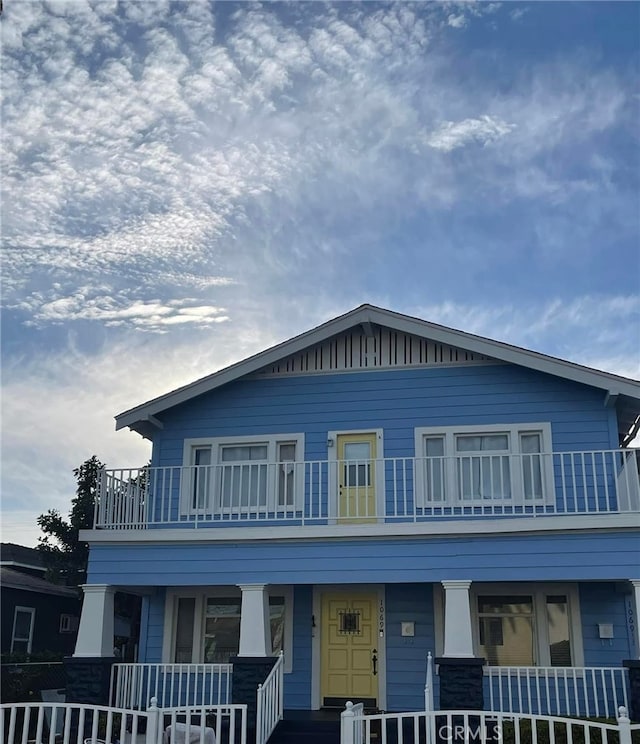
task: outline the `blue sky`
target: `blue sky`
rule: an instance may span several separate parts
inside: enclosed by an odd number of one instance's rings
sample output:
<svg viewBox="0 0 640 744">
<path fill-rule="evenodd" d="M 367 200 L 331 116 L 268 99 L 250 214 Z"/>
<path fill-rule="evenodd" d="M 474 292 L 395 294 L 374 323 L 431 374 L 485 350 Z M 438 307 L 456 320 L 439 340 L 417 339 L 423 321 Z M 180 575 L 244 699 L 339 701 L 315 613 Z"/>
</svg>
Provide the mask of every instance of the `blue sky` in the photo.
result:
<svg viewBox="0 0 640 744">
<path fill-rule="evenodd" d="M 143 465 L 149 457 L 149 446 L 132 432 L 114 432 L 113 415 L 327 320 L 365 301 L 631 377 L 640 377 L 640 4 L 628 2 L 382 3 L 81 2 L 5 0 L 1 25 L 3 110 L 2 167 L 2 482 L 3 540 L 36 544 L 35 516 L 53 507 L 67 513 L 75 485 L 71 470 L 94 453 L 113 468 Z"/>
</svg>

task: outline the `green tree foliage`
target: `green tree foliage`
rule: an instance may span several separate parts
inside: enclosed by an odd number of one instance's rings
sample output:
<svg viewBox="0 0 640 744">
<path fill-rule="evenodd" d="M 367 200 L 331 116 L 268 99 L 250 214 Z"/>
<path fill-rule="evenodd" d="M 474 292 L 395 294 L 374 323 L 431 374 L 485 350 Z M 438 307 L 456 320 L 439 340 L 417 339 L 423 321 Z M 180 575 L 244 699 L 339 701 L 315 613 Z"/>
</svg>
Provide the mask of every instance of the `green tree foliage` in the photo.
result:
<svg viewBox="0 0 640 744">
<path fill-rule="evenodd" d="M 77 586 L 86 582 L 86 572 L 89 549 L 87 543 L 79 541 L 79 530 L 93 528 L 94 510 L 99 472 L 103 465 L 94 454 L 73 471 L 77 481 L 76 497 L 73 499 L 68 521 L 63 518 L 57 510 L 52 509 L 38 517 L 37 522 L 45 536 L 39 538 L 38 548 L 47 567 L 47 578 L 51 581 L 69 586 Z"/>
</svg>

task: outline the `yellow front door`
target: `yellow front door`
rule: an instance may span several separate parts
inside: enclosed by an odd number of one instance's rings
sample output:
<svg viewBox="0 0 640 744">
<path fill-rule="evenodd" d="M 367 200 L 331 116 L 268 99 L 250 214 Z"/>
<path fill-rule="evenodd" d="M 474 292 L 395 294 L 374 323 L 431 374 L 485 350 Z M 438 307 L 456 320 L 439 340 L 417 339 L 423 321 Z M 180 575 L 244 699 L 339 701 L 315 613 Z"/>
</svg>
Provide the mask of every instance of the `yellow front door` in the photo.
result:
<svg viewBox="0 0 640 744">
<path fill-rule="evenodd" d="M 362 434 L 338 434 L 337 439 L 338 473 L 339 488 L 338 503 L 338 518 L 344 521 L 356 521 L 361 522 L 374 521 L 376 514 L 376 488 L 375 484 L 377 451 L 376 444 L 377 437 L 375 433 L 366 433 Z"/>
<path fill-rule="evenodd" d="M 379 658 L 377 639 L 376 613 L 377 599 L 375 594 L 330 592 L 322 595 L 321 610 L 321 704 L 328 707 L 343 707 L 347 699 L 356 702 L 363 701 L 367 707 L 377 707 Z"/>
</svg>

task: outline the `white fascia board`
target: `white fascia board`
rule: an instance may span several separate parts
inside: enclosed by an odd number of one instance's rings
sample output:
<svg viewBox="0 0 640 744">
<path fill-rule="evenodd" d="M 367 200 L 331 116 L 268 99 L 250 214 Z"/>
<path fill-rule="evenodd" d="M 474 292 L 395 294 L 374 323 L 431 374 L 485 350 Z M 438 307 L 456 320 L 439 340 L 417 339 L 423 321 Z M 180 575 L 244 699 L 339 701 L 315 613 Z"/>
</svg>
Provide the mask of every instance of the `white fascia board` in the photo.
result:
<svg viewBox="0 0 640 744">
<path fill-rule="evenodd" d="M 498 534 L 548 534 L 559 532 L 623 530 L 635 531 L 640 529 L 640 514 L 627 513 L 612 515 L 586 515 L 578 518 L 574 515 L 527 518 L 515 518 L 507 520 L 484 520 L 461 522 L 381 524 L 356 524 L 338 525 L 218 528 L 146 530 L 142 531 L 122 530 L 80 530 L 79 540 L 94 544 L 152 543 L 161 544 L 178 542 L 193 543 L 199 542 L 218 543 L 247 543 L 268 541 L 275 542 L 314 540 L 328 540 L 379 539 L 417 537 L 429 538 L 446 536 L 457 537 Z"/>
<path fill-rule="evenodd" d="M 330 321 L 226 368 L 120 414 L 116 418 L 116 429 L 133 426 L 140 421 L 151 421 L 156 414 L 242 377 L 359 325 L 379 325 L 488 356 L 500 361 L 525 367 L 604 390 L 610 395 L 626 395 L 640 401 L 640 382 L 596 370 L 536 352 L 369 305 L 364 305 Z"/>
</svg>

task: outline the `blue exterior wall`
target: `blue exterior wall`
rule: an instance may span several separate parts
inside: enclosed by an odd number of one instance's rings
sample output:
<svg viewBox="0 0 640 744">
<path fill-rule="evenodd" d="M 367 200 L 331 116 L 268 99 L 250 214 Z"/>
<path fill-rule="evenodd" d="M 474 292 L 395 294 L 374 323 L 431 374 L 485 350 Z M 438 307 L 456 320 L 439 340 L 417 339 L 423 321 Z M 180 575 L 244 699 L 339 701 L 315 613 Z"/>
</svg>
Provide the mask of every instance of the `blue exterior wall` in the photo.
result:
<svg viewBox="0 0 640 744">
<path fill-rule="evenodd" d="M 640 544 L 634 531 L 602 531 L 597 535 L 584 532 L 565 534 L 533 534 L 426 538 L 295 541 L 269 541 L 252 543 L 113 545 L 93 544 L 88 569 L 88 582 L 127 586 L 136 585 L 158 586 L 223 585 L 246 583 L 288 584 L 395 583 L 440 581 L 444 579 L 468 579 L 474 581 L 625 580 L 636 575 L 640 564 Z"/>
<path fill-rule="evenodd" d="M 322 460 L 327 458 L 326 433 L 330 430 L 384 428 L 384 457 L 409 457 L 414 455 L 414 427 L 534 422 L 549 421 L 552 425 L 553 447 L 556 451 L 614 448 L 618 447 L 614 410 L 605 408 L 603 391 L 516 366 L 492 365 L 413 369 L 239 380 L 164 412 L 161 416 L 164 428 L 155 435 L 152 466 L 182 465 L 184 440 L 188 438 L 264 434 L 305 433 L 305 460 Z"/>
<path fill-rule="evenodd" d="M 579 588 L 585 666 L 612 666 L 617 665 L 614 659 L 633 658 L 633 650 L 630 645 L 625 608 L 625 598 L 631 594 L 631 585 L 627 582 L 621 584 L 609 583 L 582 583 Z M 614 638 L 610 640 L 599 639 L 598 623 L 613 623 Z"/>
<path fill-rule="evenodd" d="M 387 673 L 387 707 L 388 711 L 405 710 L 421 710 L 424 705 L 424 690 L 426 675 L 426 661 L 429 650 L 435 658 L 435 644 L 433 594 L 432 584 L 401 584 L 386 586 L 386 651 Z M 401 624 L 404 620 L 415 622 L 415 637 L 401 637 Z M 437 681 L 434 663 L 434 677 Z"/>
</svg>

